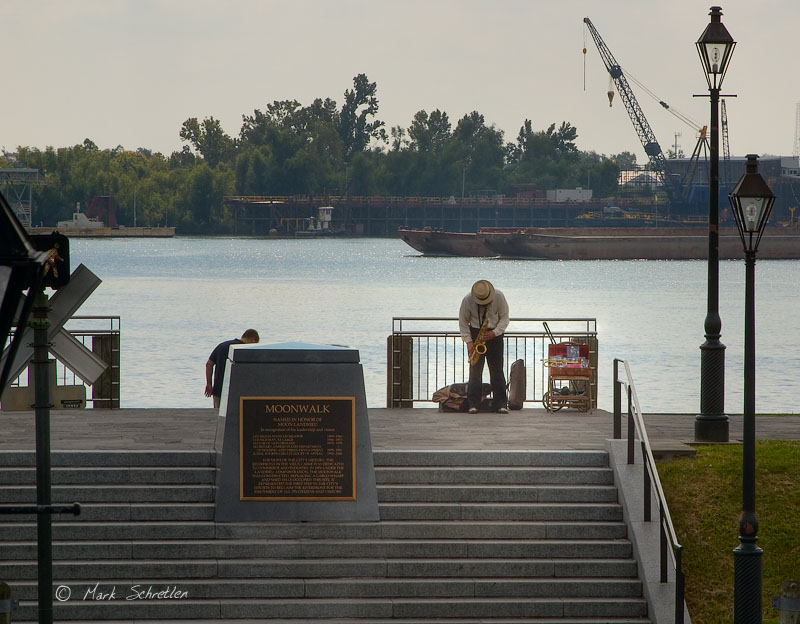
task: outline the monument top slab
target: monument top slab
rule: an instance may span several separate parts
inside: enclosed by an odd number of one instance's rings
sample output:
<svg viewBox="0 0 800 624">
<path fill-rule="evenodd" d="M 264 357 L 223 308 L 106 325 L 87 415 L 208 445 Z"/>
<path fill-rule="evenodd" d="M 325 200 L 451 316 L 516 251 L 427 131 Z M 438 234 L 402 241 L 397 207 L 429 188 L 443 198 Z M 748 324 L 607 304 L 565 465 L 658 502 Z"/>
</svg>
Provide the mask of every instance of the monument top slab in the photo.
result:
<svg viewBox="0 0 800 624">
<path fill-rule="evenodd" d="M 254 344 L 234 345 L 231 351 L 232 361 L 239 363 L 360 363 L 359 350 L 337 345 L 321 345 L 298 342 L 288 342 L 275 344 Z"/>
</svg>

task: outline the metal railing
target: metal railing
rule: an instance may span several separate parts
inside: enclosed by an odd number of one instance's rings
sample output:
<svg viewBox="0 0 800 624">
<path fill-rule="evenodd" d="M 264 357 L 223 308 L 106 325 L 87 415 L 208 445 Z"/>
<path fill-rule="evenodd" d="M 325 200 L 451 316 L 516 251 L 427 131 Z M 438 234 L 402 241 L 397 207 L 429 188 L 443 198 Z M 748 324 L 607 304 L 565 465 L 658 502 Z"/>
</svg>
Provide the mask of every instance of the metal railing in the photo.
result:
<svg viewBox="0 0 800 624">
<path fill-rule="evenodd" d="M 654 492 L 658 507 L 660 531 L 660 583 L 668 583 L 668 567 L 671 561 L 675 576 L 675 624 L 684 624 L 685 577 L 682 568 L 682 547 L 678 541 L 658 473 L 655 460 L 646 430 L 640 405 L 628 362 L 620 359 L 614 359 L 613 380 L 614 407 L 613 428 L 613 439 L 622 439 L 622 392 L 626 389 L 627 399 L 627 464 L 631 465 L 635 464 L 635 440 L 637 436 L 640 443 L 643 462 L 643 522 L 652 522 L 652 496 Z M 624 364 L 626 380 L 619 379 L 619 364 Z"/>
<path fill-rule="evenodd" d="M 83 385 L 87 388 L 86 403 L 96 408 L 120 408 L 120 316 L 86 316 L 73 316 L 64 324 L 64 328 L 83 345 L 108 364 L 108 368 L 94 384 L 87 384 L 63 362 L 56 360 L 55 368 L 56 384 L 61 386 L 76 385 Z M 27 367 L 13 383 L 8 387 L 23 387 L 29 384 Z"/>
<path fill-rule="evenodd" d="M 443 317 L 394 317 L 392 331 L 387 341 L 387 407 L 413 407 L 415 403 L 431 402 L 433 393 L 440 388 L 456 383 L 466 383 L 469 376 L 469 366 L 466 347 L 460 336 L 457 318 Z M 504 336 L 504 361 L 507 379 L 511 364 L 518 359 L 524 360 L 526 367 L 526 402 L 539 402 L 547 390 L 548 372 L 542 361 L 547 358 L 547 345 L 551 343 L 551 338 L 545 327 L 546 322 L 555 342 L 570 341 L 589 345 L 590 356 L 589 363 L 593 370 L 592 385 L 593 407 L 596 407 L 597 367 L 598 350 L 596 318 L 563 318 L 559 319 L 519 318 L 511 320 Z"/>
</svg>

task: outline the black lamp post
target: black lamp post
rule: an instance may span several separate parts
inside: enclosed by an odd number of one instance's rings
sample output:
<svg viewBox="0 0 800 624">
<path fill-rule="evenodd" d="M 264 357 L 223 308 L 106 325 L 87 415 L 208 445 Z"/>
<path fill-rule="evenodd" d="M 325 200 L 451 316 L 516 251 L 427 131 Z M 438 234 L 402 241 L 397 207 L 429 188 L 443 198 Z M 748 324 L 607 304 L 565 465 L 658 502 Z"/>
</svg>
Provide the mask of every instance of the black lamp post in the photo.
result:
<svg viewBox="0 0 800 624">
<path fill-rule="evenodd" d="M 696 44 L 705 72 L 710 94 L 711 110 L 710 133 L 708 270 L 708 294 L 707 313 L 704 324 L 706 341 L 701 346 L 701 413 L 695 419 L 695 439 L 699 441 L 727 442 L 729 438 L 729 422 L 724 410 L 724 368 L 725 345 L 721 343 L 721 321 L 719 313 L 719 100 L 721 87 L 735 44 L 731 36 L 721 21 L 721 8 L 713 5 L 710 10 L 711 21 Z"/>
<path fill-rule="evenodd" d="M 742 487 L 742 510 L 739 521 L 739 538 L 741 543 L 734 551 L 734 623 L 739 624 L 762 623 L 762 549 L 756 545 L 758 524 L 755 508 L 755 265 L 758 246 L 775 200 L 775 196 L 758 171 L 758 156 L 750 153 L 747 157 L 746 172 L 739 181 L 729 197 L 745 253 L 746 278 L 745 284 L 744 399 Z"/>
</svg>

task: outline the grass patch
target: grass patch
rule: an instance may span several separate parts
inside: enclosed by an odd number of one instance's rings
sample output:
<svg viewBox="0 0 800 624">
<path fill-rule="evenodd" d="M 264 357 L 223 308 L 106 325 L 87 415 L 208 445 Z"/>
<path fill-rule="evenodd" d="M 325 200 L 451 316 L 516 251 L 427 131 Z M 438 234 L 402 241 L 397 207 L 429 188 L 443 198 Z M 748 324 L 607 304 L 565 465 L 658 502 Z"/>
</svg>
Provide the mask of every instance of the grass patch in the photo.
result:
<svg viewBox="0 0 800 624">
<path fill-rule="evenodd" d="M 738 520 L 741 509 L 741 486 L 742 447 L 738 445 L 698 446 L 696 459 L 682 459 L 659 464 L 659 473 L 679 540 L 684 548 L 683 566 L 686 578 L 686 600 L 693 624 L 726 624 L 733 621 L 734 560 L 732 551 L 738 544 Z M 800 579 L 800 442 L 786 441 L 756 441 L 756 512 L 759 520 L 758 545 L 764 550 L 762 566 L 762 599 L 765 623 L 778 624 L 780 613 L 771 607 L 772 597 L 780 594 L 781 585 L 788 579 Z"/>
</svg>

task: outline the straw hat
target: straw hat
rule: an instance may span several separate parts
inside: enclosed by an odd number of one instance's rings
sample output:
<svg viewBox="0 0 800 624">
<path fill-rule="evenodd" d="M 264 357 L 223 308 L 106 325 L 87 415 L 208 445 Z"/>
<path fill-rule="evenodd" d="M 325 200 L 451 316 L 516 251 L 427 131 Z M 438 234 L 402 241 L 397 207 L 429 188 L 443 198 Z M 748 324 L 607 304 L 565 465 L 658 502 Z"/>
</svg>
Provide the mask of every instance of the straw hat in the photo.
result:
<svg viewBox="0 0 800 624">
<path fill-rule="evenodd" d="M 486 280 L 479 280 L 473 284 L 471 294 L 474 301 L 479 305 L 487 305 L 491 303 L 494 297 L 495 290 L 492 284 Z"/>
</svg>

